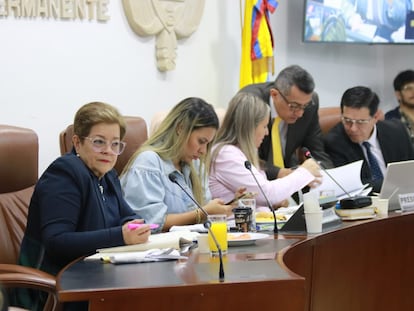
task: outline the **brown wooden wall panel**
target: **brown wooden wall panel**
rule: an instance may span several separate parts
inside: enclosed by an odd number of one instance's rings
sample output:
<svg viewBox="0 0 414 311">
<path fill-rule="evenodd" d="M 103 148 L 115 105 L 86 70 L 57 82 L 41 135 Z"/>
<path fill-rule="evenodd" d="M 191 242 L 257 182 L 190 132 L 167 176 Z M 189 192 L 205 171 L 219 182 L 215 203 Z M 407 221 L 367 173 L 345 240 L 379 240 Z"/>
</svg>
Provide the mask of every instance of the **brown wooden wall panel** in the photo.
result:
<svg viewBox="0 0 414 311">
<path fill-rule="evenodd" d="M 412 232 L 414 225 L 414 214 L 394 214 L 387 218 L 379 219 L 359 224 L 347 226 L 341 229 L 320 235 L 312 239 L 304 241 L 287 250 L 282 259 L 290 270 L 306 277 L 310 300 L 307 310 L 327 311 L 390 310 L 414 310 L 414 238 Z M 308 258 L 313 253 L 313 259 Z"/>
</svg>

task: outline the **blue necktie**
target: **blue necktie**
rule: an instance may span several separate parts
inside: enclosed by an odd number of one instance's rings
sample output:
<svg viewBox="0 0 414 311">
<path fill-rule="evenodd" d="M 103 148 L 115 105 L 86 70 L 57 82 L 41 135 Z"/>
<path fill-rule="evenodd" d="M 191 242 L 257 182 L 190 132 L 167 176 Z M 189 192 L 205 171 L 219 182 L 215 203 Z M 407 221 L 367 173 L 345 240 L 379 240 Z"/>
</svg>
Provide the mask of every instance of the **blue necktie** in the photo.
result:
<svg viewBox="0 0 414 311">
<path fill-rule="evenodd" d="M 373 180 L 381 180 L 383 179 L 383 175 L 380 168 L 377 160 L 371 151 L 371 146 L 369 142 L 365 141 L 364 143 L 363 141 L 363 145 L 366 149 L 369 165 L 371 169 L 372 177 Z"/>
</svg>

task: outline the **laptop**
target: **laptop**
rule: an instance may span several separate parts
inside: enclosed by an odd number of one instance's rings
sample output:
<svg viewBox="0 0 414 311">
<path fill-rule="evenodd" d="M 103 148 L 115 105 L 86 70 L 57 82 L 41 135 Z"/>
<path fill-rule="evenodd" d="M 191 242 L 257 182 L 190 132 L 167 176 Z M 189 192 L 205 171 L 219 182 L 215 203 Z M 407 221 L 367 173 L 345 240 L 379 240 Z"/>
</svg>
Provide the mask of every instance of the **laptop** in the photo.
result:
<svg viewBox="0 0 414 311">
<path fill-rule="evenodd" d="M 400 209 L 399 199 L 398 195 L 403 194 L 414 193 L 414 160 L 405 161 L 388 163 L 386 172 L 380 194 L 380 198 L 389 198 L 389 211 Z"/>
</svg>

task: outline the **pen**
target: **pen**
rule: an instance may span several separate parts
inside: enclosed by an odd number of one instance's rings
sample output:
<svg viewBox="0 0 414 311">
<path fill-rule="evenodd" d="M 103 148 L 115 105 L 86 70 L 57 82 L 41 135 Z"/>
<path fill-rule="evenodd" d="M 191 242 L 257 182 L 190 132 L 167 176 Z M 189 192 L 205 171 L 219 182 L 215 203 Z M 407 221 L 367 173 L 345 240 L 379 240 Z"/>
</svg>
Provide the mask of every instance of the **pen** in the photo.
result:
<svg viewBox="0 0 414 311">
<path fill-rule="evenodd" d="M 128 223 L 128 228 L 132 230 L 139 228 L 144 225 L 145 225 L 147 224 L 140 223 L 136 224 L 138 223 L 130 223 L 129 225 Z M 159 227 L 159 225 L 157 224 L 149 224 L 150 228 L 151 229 L 155 229 Z"/>
</svg>

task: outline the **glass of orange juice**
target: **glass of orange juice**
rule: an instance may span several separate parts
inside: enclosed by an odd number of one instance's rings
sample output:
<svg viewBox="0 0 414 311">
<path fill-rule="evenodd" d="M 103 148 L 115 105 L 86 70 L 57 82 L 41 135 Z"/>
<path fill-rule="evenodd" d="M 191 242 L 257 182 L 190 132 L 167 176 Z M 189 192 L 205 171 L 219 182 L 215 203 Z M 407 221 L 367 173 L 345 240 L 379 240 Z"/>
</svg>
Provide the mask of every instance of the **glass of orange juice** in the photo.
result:
<svg viewBox="0 0 414 311">
<path fill-rule="evenodd" d="M 223 255 L 227 253 L 228 248 L 227 229 L 227 219 L 226 215 L 218 214 L 216 215 L 208 215 L 208 219 L 211 223 L 211 229 L 221 249 Z M 208 233 L 208 241 L 210 250 L 212 255 L 214 256 L 218 255 L 218 250 L 210 231 Z"/>
</svg>

